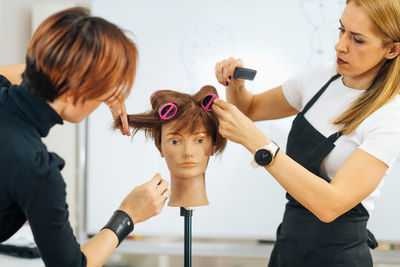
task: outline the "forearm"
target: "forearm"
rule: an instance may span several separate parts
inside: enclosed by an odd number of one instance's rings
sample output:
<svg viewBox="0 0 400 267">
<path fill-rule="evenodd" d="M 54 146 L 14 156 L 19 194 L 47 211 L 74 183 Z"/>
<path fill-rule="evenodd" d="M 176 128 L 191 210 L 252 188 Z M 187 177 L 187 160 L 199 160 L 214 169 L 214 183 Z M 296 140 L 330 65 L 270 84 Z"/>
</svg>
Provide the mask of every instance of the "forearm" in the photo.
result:
<svg viewBox="0 0 400 267">
<path fill-rule="evenodd" d="M 87 267 L 93 267 L 102 266 L 110 256 L 118 244 L 118 239 L 115 233 L 108 228 L 102 230 L 96 235 L 88 241 L 83 245 L 81 246 L 81 250 L 85 255 L 87 259 Z"/>
<path fill-rule="evenodd" d="M 24 64 L 16 64 L 14 65 L 10 65 L 0 66 L 0 75 L 2 75 L 8 79 L 12 84 L 20 84 L 22 81 L 22 73 L 24 72 L 26 65 Z"/>
<path fill-rule="evenodd" d="M 270 166 L 265 168 L 288 193 L 323 222 L 330 222 L 340 215 L 340 192 L 333 186 L 324 180 L 309 171 L 292 159 L 282 151 L 280 151 L 275 159 L 274 163 Z"/>
<path fill-rule="evenodd" d="M 234 104 L 239 110 L 247 116 L 251 106 L 252 100 L 253 102 L 254 95 L 246 89 L 243 84 L 243 86 L 227 86 L 226 89 L 226 94 L 227 102 Z"/>
<path fill-rule="evenodd" d="M 265 168 L 287 192 L 306 208 L 322 221 L 329 222 L 335 219 L 341 211 L 341 200 L 340 191 L 329 183 L 312 173 L 292 159 L 282 151 L 279 151 L 274 161 L 270 166 Z M 268 143 L 269 139 L 260 135 L 244 146 L 253 154 L 260 148 Z"/>
</svg>

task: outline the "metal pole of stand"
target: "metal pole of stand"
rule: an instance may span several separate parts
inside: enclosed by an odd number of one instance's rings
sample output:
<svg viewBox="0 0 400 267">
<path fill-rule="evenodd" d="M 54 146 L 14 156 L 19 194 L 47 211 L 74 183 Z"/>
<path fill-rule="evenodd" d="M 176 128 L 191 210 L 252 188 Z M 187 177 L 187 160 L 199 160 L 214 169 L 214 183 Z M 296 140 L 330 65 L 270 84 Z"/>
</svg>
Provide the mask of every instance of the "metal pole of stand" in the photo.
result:
<svg viewBox="0 0 400 267">
<path fill-rule="evenodd" d="M 180 215 L 185 217 L 184 218 L 184 267 L 191 267 L 192 251 L 192 220 L 193 210 L 188 210 L 182 207 L 181 206 Z"/>
</svg>

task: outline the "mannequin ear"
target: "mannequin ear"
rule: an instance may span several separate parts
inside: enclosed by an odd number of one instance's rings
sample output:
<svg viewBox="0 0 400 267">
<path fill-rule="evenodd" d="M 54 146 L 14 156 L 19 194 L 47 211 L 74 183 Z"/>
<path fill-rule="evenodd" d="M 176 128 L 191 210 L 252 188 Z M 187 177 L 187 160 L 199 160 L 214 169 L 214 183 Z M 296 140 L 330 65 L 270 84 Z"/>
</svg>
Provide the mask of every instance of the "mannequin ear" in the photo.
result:
<svg viewBox="0 0 400 267">
<path fill-rule="evenodd" d="M 400 42 L 396 42 L 392 44 L 391 45 L 390 50 L 387 52 L 386 57 L 388 59 L 393 59 L 397 57 L 400 53 Z"/>
</svg>

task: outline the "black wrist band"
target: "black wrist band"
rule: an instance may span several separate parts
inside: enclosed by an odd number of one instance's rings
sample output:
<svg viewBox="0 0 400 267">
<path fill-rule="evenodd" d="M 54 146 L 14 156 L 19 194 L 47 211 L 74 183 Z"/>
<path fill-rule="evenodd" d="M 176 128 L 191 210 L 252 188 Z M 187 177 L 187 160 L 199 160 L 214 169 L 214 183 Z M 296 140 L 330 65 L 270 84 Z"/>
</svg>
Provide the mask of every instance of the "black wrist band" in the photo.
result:
<svg viewBox="0 0 400 267">
<path fill-rule="evenodd" d="M 121 242 L 132 232 L 134 228 L 134 224 L 132 220 L 129 215 L 125 212 L 121 210 L 116 210 L 113 214 L 113 215 L 107 223 L 102 229 L 102 230 L 106 228 L 107 228 L 113 231 L 117 236 L 119 241 L 117 248 Z"/>
</svg>

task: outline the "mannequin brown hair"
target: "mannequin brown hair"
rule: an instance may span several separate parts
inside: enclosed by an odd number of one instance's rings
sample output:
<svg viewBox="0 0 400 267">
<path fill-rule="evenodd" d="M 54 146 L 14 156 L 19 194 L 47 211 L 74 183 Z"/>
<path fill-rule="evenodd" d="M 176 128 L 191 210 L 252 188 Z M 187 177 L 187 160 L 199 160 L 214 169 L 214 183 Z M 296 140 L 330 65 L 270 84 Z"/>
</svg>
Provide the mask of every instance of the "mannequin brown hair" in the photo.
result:
<svg viewBox="0 0 400 267">
<path fill-rule="evenodd" d="M 145 113 L 128 115 L 128 121 L 129 127 L 133 128 L 133 135 L 140 130 L 145 131 L 146 136 L 153 138 L 157 148 L 161 151 L 161 134 L 162 126 L 167 123 L 173 122 L 176 130 L 190 133 L 194 133 L 199 126 L 203 125 L 208 135 L 212 137 L 214 148 L 214 153 L 219 153 L 223 151 L 226 145 L 227 140 L 218 133 L 219 123 L 215 113 L 206 111 L 201 106 L 202 100 L 209 94 L 214 94 L 218 96 L 216 89 L 212 86 L 208 85 L 201 88 L 200 91 L 193 95 L 178 92 L 170 90 L 162 90 L 155 93 L 151 98 L 152 111 Z M 158 114 L 158 108 L 167 103 L 174 103 L 177 107 L 177 112 L 175 116 L 168 120 L 161 119 Z M 115 130 L 121 125 L 121 121 L 119 120 L 114 125 Z"/>
</svg>

